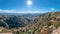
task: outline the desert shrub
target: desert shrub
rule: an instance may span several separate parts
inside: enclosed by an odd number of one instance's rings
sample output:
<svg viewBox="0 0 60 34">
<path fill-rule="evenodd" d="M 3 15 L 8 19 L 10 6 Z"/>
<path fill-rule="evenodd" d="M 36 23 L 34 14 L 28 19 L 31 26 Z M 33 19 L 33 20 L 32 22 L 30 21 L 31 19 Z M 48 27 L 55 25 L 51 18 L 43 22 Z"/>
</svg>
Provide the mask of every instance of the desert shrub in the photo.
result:
<svg viewBox="0 0 60 34">
<path fill-rule="evenodd" d="M 58 22 L 53 25 L 57 28 L 60 26 L 60 22 Z"/>
</svg>

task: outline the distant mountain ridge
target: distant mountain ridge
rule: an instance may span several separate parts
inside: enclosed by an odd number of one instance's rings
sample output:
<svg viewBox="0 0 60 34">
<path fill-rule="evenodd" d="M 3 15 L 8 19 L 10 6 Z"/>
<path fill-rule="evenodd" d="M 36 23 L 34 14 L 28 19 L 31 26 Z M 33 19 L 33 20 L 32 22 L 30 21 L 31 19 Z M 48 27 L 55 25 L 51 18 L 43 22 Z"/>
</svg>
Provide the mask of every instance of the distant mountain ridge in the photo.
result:
<svg viewBox="0 0 60 34">
<path fill-rule="evenodd" d="M 28 25 L 29 23 L 32 23 L 35 18 L 37 18 L 40 14 L 0 13 L 0 20 L 2 23 L 0 23 L 1 24 L 1 26 L 6 27 L 6 28 L 18 28 L 18 27 L 22 27 Z M 1 21 L 2 19 L 3 21 Z M 2 24 L 3 24 L 3 25 Z M 5 26 L 4 26 L 5 25 Z"/>
</svg>

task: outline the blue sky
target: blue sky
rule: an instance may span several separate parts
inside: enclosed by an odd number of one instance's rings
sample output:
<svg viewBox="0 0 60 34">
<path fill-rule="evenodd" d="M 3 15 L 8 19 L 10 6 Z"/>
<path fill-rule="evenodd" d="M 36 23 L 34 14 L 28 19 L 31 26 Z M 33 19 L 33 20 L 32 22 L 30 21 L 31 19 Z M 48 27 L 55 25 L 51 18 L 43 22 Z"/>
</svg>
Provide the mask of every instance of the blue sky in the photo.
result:
<svg viewBox="0 0 60 34">
<path fill-rule="evenodd" d="M 42 13 L 49 12 L 54 10 L 55 11 L 59 11 L 60 9 L 60 0 L 30 0 L 32 3 L 33 4 L 29 6 L 27 3 L 28 0 L 0 0 L 0 12 L 15 13 Z"/>
</svg>

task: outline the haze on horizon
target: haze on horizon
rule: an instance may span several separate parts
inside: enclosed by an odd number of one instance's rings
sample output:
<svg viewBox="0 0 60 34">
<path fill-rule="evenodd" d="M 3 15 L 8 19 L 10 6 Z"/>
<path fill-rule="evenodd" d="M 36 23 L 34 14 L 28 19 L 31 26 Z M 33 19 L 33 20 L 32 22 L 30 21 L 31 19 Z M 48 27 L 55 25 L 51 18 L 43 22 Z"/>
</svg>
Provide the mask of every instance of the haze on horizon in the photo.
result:
<svg viewBox="0 0 60 34">
<path fill-rule="evenodd" d="M 54 11 L 60 11 L 60 0 L 0 0 L 0 13 L 42 13 Z"/>
</svg>

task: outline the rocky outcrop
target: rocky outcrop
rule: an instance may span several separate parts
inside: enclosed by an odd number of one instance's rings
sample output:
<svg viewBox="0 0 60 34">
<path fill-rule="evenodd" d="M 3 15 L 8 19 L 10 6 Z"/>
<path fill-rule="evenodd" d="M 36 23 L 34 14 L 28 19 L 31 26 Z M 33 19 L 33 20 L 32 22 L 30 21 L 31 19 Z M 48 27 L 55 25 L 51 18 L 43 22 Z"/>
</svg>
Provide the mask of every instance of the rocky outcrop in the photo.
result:
<svg viewBox="0 0 60 34">
<path fill-rule="evenodd" d="M 60 34 L 60 25 L 57 29 L 52 32 L 52 34 Z"/>
<path fill-rule="evenodd" d="M 49 34 L 49 28 L 46 26 L 44 26 L 41 31 L 41 34 Z"/>
</svg>

